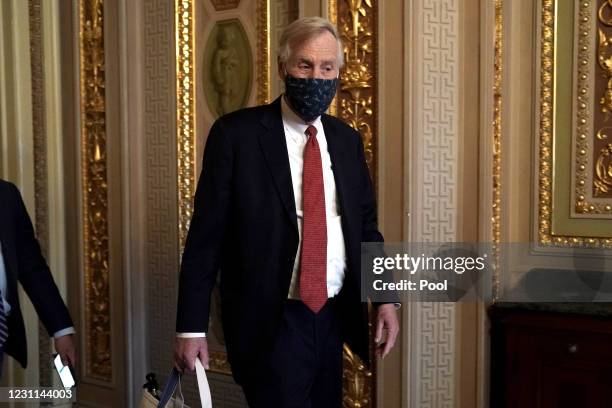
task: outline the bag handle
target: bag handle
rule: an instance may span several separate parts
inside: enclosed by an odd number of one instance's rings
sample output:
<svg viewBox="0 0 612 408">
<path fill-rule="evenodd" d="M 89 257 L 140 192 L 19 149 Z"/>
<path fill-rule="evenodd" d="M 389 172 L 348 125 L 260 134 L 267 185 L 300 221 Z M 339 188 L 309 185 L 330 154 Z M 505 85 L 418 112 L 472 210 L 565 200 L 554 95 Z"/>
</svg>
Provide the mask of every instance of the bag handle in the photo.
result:
<svg viewBox="0 0 612 408">
<path fill-rule="evenodd" d="M 212 402 L 209 384 L 208 383 L 203 365 L 198 357 L 195 358 L 195 368 L 198 387 L 202 408 L 212 408 Z M 158 404 L 158 408 L 164 408 L 174 394 L 177 386 L 180 382 L 181 374 L 176 368 L 173 368 L 169 376 Z"/>
<path fill-rule="evenodd" d="M 212 402 L 210 388 L 207 379 L 206 375 L 205 370 L 199 358 L 196 357 L 195 368 L 200 397 L 201 403 L 202 408 L 212 408 Z"/>
<path fill-rule="evenodd" d="M 181 377 L 181 373 L 175 368 L 173 368 L 168 378 L 161 396 L 157 406 L 159 408 L 164 408 L 170 399 L 173 395 Z"/>
</svg>

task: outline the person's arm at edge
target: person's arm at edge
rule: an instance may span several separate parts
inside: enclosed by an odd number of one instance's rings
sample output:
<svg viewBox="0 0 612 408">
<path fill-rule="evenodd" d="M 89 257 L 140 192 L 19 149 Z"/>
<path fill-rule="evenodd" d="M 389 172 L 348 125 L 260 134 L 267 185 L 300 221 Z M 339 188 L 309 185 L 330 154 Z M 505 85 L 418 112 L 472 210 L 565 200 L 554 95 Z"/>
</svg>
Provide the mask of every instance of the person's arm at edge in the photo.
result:
<svg viewBox="0 0 612 408">
<path fill-rule="evenodd" d="M 377 210 L 373 187 L 364 153 L 364 147 L 360 135 L 358 135 L 358 158 L 361 163 L 361 178 L 363 186 L 362 205 L 362 242 L 384 242 L 384 239 L 378 228 L 377 215 Z M 376 347 L 375 352 L 376 356 L 384 358 L 388 354 L 395 344 L 399 330 L 399 324 L 396 310 L 400 303 L 373 303 L 376 310 L 376 326 L 375 339 Z M 386 330 L 386 340 L 383 344 L 383 334 Z"/>
<path fill-rule="evenodd" d="M 204 152 L 203 167 L 196 192 L 194 204 L 194 213 L 190 226 L 182 259 L 180 272 L 175 344 L 175 366 L 180 370 L 194 370 L 196 357 L 200 358 L 204 366 L 208 368 L 208 349 L 204 333 L 208 331 L 211 293 L 215 283 L 218 270 L 220 253 L 224 235 L 231 194 L 231 184 L 233 161 L 232 150 L 221 119 L 214 123 L 209 135 Z"/>
<path fill-rule="evenodd" d="M 53 337 L 55 348 L 65 365 L 76 366 L 77 362 L 75 343 L 73 337 L 75 330 L 68 311 L 56 285 L 36 238 L 31 220 L 28 214 L 19 191 L 14 185 L 10 184 L 15 198 L 15 217 L 17 225 L 16 231 L 17 241 L 16 246 L 19 269 L 18 279 L 35 308 L 50 337 Z"/>
</svg>

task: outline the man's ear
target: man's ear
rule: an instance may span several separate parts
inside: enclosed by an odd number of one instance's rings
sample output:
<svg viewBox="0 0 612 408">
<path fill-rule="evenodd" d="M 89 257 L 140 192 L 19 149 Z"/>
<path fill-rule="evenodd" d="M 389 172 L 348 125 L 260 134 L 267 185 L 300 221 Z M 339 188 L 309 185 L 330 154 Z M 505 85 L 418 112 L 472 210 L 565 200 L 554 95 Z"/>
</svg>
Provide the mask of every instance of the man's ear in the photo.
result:
<svg viewBox="0 0 612 408">
<path fill-rule="evenodd" d="M 281 62 L 280 57 L 278 57 L 277 60 L 278 74 L 281 80 L 284 80 L 285 76 L 285 72 L 286 72 L 285 68 L 285 64 Z"/>
</svg>

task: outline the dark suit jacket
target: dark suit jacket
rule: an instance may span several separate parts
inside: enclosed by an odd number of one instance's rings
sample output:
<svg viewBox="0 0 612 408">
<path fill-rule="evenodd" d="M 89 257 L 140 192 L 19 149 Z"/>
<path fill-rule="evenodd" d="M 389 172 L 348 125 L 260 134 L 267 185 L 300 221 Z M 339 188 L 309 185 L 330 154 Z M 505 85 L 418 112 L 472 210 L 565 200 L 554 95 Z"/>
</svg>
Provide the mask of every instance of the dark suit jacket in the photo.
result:
<svg viewBox="0 0 612 408">
<path fill-rule="evenodd" d="M 18 293 L 17 282 L 20 282 L 35 308 L 39 317 L 50 335 L 58 331 L 74 325 L 51 274 L 34 233 L 33 227 L 18 189 L 11 183 L 0 180 L 0 239 L 7 277 L 7 292 L 5 296 L 11 307 L 11 311 L 8 317 L 8 329 L 9 335 L 5 344 L 5 351 L 19 361 L 24 368 L 27 364 L 27 350 L 24 324 L 20 308 Z"/>
<path fill-rule="evenodd" d="M 296 211 L 279 98 L 271 104 L 242 110 L 223 116 L 214 123 L 206 144 L 202 172 L 195 195 L 194 212 L 183 255 L 180 276 L 176 332 L 204 332 L 208 330 L 211 293 L 220 269 L 221 312 L 228 354 L 236 382 L 247 374 L 275 335 L 287 297 L 299 240 Z M 362 241 L 383 241 L 378 230 L 374 195 L 364 155 L 364 149 L 359 133 L 335 117 L 323 115 L 322 120 L 332 164 L 341 212 L 347 260 L 347 269 L 342 290 L 338 296 L 342 315 L 344 341 L 367 362 L 368 358 L 368 326 L 366 308 L 360 297 L 360 245 Z"/>
</svg>

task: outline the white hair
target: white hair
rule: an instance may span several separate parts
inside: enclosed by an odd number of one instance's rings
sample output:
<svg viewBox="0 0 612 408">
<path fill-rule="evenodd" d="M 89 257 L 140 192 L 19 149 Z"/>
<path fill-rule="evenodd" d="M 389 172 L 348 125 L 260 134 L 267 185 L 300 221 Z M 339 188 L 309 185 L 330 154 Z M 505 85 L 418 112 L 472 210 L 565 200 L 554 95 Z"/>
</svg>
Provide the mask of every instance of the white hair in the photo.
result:
<svg viewBox="0 0 612 408">
<path fill-rule="evenodd" d="M 305 17 L 294 21 L 286 27 L 281 36 L 278 51 L 278 58 L 279 62 L 285 64 L 291 56 L 292 48 L 309 40 L 327 31 L 332 34 L 337 41 L 338 47 L 338 69 L 344 65 L 344 58 L 342 44 L 336 28 L 329 20 L 319 17 Z"/>
</svg>

